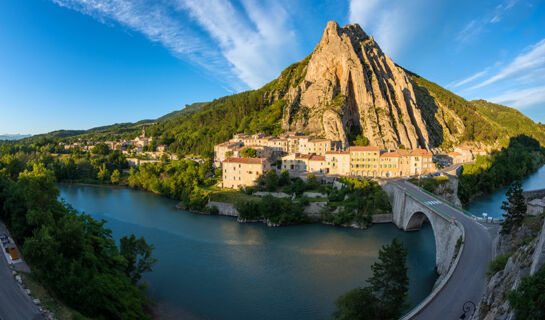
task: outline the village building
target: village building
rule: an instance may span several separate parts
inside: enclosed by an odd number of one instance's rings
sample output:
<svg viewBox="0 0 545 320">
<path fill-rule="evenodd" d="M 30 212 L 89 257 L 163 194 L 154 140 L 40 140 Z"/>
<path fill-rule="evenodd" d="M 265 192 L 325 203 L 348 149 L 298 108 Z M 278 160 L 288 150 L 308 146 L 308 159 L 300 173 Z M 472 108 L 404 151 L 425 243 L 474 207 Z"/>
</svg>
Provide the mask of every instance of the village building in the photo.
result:
<svg viewBox="0 0 545 320">
<path fill-rule="evenodd" d="M 237 150 L 239 147 L 243 146 L 243 143 L 239 141 L 235 142 L 227 141 L 214 146 L 214 164 L 216 167 L 220 167 L 223 161 L 228 158 L 233 156 L 236 149 Z"/>
<path fill-rule="evenodd" d="M 400 158 L 398 152 L 383 152 L 380 156 L 380 177 L 397 177 L 400 175 L 399 162 Z"/>
<path fill-rule="evenodd" d="M 266 158 L 229 158 L 223 161 L 223 176 L 222 187 L 227 188 L 237 188 L 249 186 L 254 186 L 259 176 L 263 175 L 266 171 L 270 170 L 270 165 Z"/>
<path fill-rule="evenodd" d="M 349 148 L 350 156 L 350 175 L 354 176 L 367 177 L 375 177 L 379 174 L 379 170 L 380 148 L 372 146 L 353 146 Z"/>
<path fill-rule="evenodd" d="M 325 155 L 326 162 L 327 166 L 326 173 L 337 175 L 341 175 L 345 176 L 350 174 L 350 151 L 328 151 Z"/>
</svg>

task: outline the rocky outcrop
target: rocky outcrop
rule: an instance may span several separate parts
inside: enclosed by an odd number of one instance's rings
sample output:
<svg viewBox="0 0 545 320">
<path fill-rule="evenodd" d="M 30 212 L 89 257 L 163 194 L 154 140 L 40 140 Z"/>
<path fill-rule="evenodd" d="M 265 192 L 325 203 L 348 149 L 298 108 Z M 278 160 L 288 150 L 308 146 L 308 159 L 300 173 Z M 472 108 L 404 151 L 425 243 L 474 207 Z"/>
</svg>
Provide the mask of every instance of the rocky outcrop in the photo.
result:
<svg viewBox="0 0 545 320">
<path fill-rule="evenodd" d="M 543 223 L 541 228 L 537 232 L 524 224 L 520 228 L 509 234 L 500 236 L 497 241 L 496 250 L 496 255 L 510 255 L 505 266 L 502 270 L 491 275 L 484 294 L 478 305 L 475 313 L 472 318 L 474 320 L 508 320 L 515 319 L 514 311 L 510 308 L 507 297 L 510 291 L 516 289 L 520 283 L 522 277 L 535 273 L 545 262 L 545 223 Z M 535 217 L 537 223 L 542 223 L 542 219 Z"/>
<path fill-rule="evenodd" d="M 399 67 L 380 49 L 379 45 L 356 24 L 340 27 L 336 22 L 330 21 L 327 26 L 320 41 L 311 55 L 302 62 L 305 66 L 298 66 L 302 75 L 296 76 L 298 82 L 292 84 L 285 97 L 287 101 L 283 118 L 283 129 L 309 132 L 312 134 L 346 142 L 349 135 L 361 132 L 374 145 L 386 148 L 395 148 L 402 145 L 408 148 L 430 147 L 430 137 L 421 109 L 417 106 L 415 93 L 410 75 L 403 69 Z"/>
</svg>

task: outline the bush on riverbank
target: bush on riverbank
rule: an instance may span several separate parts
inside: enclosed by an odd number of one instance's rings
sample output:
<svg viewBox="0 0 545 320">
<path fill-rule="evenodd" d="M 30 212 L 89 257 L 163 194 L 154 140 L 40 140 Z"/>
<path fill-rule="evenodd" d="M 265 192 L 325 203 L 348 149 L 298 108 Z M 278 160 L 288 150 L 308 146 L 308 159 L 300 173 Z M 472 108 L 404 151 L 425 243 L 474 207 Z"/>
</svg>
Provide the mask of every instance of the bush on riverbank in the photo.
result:
<svg viewBox="0 0 545 320">
<path fill-rule="evenodd" d="M 508 148 L 503 148 L 499 151 L 495 151 L 487 157 L 479 156 L 474 164 L 468 164 L 463 166 L 463 171 L 459 180 L 458 194 L 459 198 L 464 205 L 468 204 L 474 196 L 484 193 L 488 193 L 509 184 L 515 180 L 523 178 L 541 167 L 545 162 L 545 148 L 541 147 L 538 141 L 525 135 L 521 135 L 510 139 Z"/>
<path fill-rule="evenodd" d="M 349 225 L 355 222 L 361 226 L 369 226 L 372 221 L 372 216 L 376 214 L 390 213 L 392 209 L 386 193 L 376 181 L 343 177 L 339 181 L 346 186 L 339 190 L 330 187 L 328 197 L 328 209 L 324 213 L 324 220 L 337 225 Z M 337 214 L 331 211 L 338 209 Z"/>
<path fill-rule="evenodd" d="M 417 179 L 419 178 L 413 178 L 409 179 L 409 183 L 410 182 L 421 187 L 425 190 L 431 193 L 435 193 L 435 190 L 440 186 L 446 183 L 448 183 L 449 179 L 447 176 L 440 176 L 436 177 L 432 177 Z"/>
<path fill-rule="evenodd" d="M 242 200 L 236 203 L 235 207 L 239 213 L 239 218 L 246 220 L 267 220 L 271 223 L 277 225 L 283 225 L 307 223 L 311 220 L 303 213 L 304 207 L 304 200 L 293 201 L 289 199 L 281 199 L 268 195 L 257 201 L 247 200 Z"/>
</svg>

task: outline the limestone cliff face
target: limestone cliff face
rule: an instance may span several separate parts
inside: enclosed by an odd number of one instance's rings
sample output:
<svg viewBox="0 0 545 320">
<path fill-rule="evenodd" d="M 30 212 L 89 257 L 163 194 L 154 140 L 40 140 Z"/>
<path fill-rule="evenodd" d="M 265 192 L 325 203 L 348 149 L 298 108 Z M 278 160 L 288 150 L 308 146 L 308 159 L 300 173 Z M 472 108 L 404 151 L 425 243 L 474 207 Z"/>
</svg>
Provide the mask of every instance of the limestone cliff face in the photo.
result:
<svg viewBox="0 0 545 320">
<path fill-rule="evenodd" d="M 283 115 L 283 129 L 305 131 L 309 133 L 347 142 L 350 134 L 360 132 L 374 145 L 385 148 L 395 148 L 402 145 L 408 148 L 422 147 L 427 148 L 433 146 L 422 109 L 417 106 L 411 75 L 403 69 L 397 66 L 380 48 L 373 38 L 365 33 L 358 24 L 341 27 L 335 22 L 331 21 L 327 26 L 320 41 L 311 55 L 301 63 L 307 63 L 301 70 L 303 77 L 291 86 L 284 97 L 287 102 Z"/>
</svg>

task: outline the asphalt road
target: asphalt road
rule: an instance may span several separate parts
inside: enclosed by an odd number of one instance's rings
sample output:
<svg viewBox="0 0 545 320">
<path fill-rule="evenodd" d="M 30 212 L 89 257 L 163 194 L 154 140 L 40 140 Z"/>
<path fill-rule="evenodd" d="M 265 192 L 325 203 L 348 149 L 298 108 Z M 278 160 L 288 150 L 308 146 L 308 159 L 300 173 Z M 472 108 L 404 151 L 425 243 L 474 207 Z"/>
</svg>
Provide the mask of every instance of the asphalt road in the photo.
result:
<svg viewBox="0 0 545 320">
<path fill-rule="evenodd" d="M 487 280 L 486 274 L 488 263 L 492 257 L 492 235 L 497 233 L 499 226 L 485 226 L 474 220 L 463 213 L 455 209 L 444 203 L 432 205 L 437 208 L 453 217 L 462 224 L 465 230 L 465 241 L 463 250 L 457 266 L 450 278 L 442 289 L 427 306 L 422 309 L 413 319 L 424 320 L 435 320 L 439 319 L 444 320 L 459 319 L 463 313 L 463 306 L 468 300 L 477 305 L 485 289 Z M 395 182 L 414 192 L 422 201 L 432 201 L 437 199 L 420 190 L 418 187 L 408 182 L 399 180 Z M 470 314 L 465 317 L 469 318 Z"/>
<path fill-rule="evenodd" d="M 29 296 L 21 289 L 12 275 L 4 254 L 0 252 L 0 320 L 34 320 L 43 319 L 37 307 L 32 302 Z"/>
</svg>

